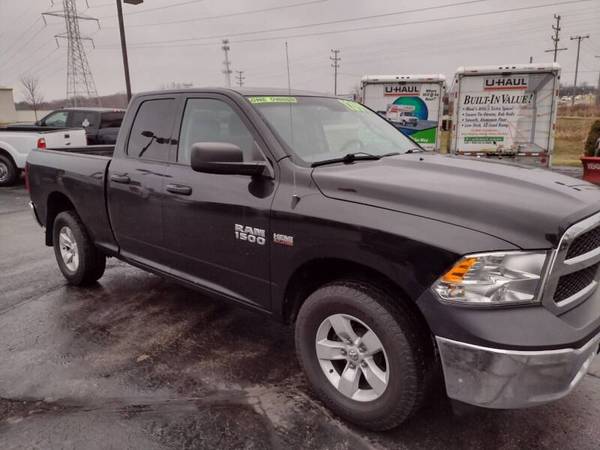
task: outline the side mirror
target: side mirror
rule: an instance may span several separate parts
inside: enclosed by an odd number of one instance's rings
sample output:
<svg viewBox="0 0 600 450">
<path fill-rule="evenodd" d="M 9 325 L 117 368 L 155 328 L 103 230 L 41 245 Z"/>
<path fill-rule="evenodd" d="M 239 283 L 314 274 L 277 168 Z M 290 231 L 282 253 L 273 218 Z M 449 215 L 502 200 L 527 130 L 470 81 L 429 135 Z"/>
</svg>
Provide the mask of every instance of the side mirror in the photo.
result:
<svg viewBox="0 0 600 450">
<path fill-rule="evenodd" d="M 230 143 L 214 142 L 199 142 L 193 144 L 191 150 L 191 166 L 194 171 L 201 172 L 219 174 L 231 174 L 255 176 L 262 176 L 267 170 L 267 166 L 265 162 L 243 162 L 243 152 L 238 146 Z"/>
</svg>

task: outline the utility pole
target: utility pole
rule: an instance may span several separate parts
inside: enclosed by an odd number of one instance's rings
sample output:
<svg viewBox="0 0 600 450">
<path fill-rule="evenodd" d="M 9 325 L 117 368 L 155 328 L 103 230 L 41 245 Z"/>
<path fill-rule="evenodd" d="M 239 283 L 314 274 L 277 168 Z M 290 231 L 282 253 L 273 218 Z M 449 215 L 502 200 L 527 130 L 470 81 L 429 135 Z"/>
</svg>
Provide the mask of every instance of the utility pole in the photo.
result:
<svg viewBox="0 0 600 450">
<path fill-rule="evenodd" d="M 333 55 L 334 56 L 330 56 L 330 60 L 334 61 L 333 62 L 331 66 L 334 68 L 334 95 L 337 96 L 337 88 L 338 68 L 340 67 L 339 62 L 341 59 L 339 56 L 340 50 L 338 49 L 332 49 L 331 51 Z"/>
<path fill-rule="evenodd" d="M 575 71 L 574 86 L 574 90 L 572 98 L 572 106 L 574 105 L 576 93 L 578 74 L 578 70 L 580 54 L 580 48 L 581 42 L 582 40 L 591 37 L 588 35 L 580 35 L 576 36 L 571 36 L 570 39 L 573 40 L 577 40 L 577 49 L 576 66 Z"/>
<path fill-rule="evenodd" d="M 236 76 L 239 87 L 242 87 L 243 85 L 243 80 L 245 80 L 245 78 L 243 75 L 244 71 L 236 71 Z"/>
<path fill-rule="evenodd" d="M 552 28 L 555 32 L 554 36 L 550 36 L 554 44 L 554 49 L 545 50 L 545 52 L 550 52 L 554 53 L 554 57 L 553 61 L 557 63 L 557 55 L 559 51 L 567 50 L 567 48 L 558 48 L 558 44 L 560 40 L 560 36 L 559 38 L 561 28 L 560 26 L 561 16 L 554 14 L 554 18 L 557 24 L 552 26 Z"/>
<path fill-rule="evenodd" d="M 68 102 L 73 106 L 77 106 L 80 99 L 85 97 L 94 99 L 99 104 L 98 95 L 83 43 L 84 40 L 90 41 L 93 46 L 93 39 L 81 35 L 79 25 L 79 20 L 95 21 L 99 25 L 99 19 L 78 13 L 76 0 L 62 0 L 62 10 L 42 13 L 42 18 L 46 24 L 46 16 L 62 17 L 65 21 L 65 32 L 55 35 L 58 44 L 58 38 L 66 39 L 67 43 L 67 85 L 66 94 Z"/>
<path fill-rule="evenodd" d="M 599 69 L 598 83 L 597 87 L 596 100 L 596 105 L 599 106 L 600 106 L 600 71 Z M 596 55 L 595 58 L 600 58 L 600 55 Z"/>
<path fill-rule="evenodd" d="M 229 58 L 229 52 L 230 48 L 228 39 L 223 39 L 221 44 L 223 44 L 221 48 L 224 52 L 225 59 L 223 63 L 224 67 L 223 73 L 225 74 L 227 87 L 231 88 L 231 73 L 232 75 L 231 64 Z"/>
</svg>

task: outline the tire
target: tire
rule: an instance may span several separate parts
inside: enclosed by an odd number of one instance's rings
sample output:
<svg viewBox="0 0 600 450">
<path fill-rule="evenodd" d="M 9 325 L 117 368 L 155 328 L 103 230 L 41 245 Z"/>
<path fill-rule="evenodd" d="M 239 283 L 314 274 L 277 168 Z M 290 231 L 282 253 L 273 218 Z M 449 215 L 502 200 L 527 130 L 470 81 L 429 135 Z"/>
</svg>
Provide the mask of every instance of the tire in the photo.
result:
<svg viewBox="0 0 600 450">
<path fill-rule="evenodd" d="M 0 153 L 0 187 L 6 186 L 10 186 L 16 183 L 20 172 L 13 161 L 10 157 Z"/>
<path fill-rule="evenodd" d="M 396 301 L 386 293 L 368 284 L 354 281 L 338 281 L 322 287 L 309 296 L 300 309 L 295 328 L 296 353 L 313 390 L 332 411 L 347 421 L 370 430 L 378 431 L 390 429 L 398 426 L 418 410 L 431 387 L 429 383 L 433 350 L 428 331 L 415 312 L 400 300 Z M 347 330 L 344 320 L 349 322 L 360 346 L 340 342 L 339 328 Z M 355 382 L 344 384 L 345 394 L 339 390 L 343 373 Z M 378 346 L 370 332 L 374 333 L 382 350 L 369 356 Z M 317 347 L 325 348 L 326 352 L 318 355 Z M 318 345 L 324 338 L 328 346 Z M 340 359 L 329 360 L 331 354 Z"/>
<path fill-rule="evenodd" d="M 53 246 L 58 265 L 63 275 L 70 284 L 80 286 L 92 284 L 102 276 L 105 270 L 106 256 L 95 247 L 78 215 L 73 211 L 63 211 L 56 216 L 53 226 Z"/>
</svg>

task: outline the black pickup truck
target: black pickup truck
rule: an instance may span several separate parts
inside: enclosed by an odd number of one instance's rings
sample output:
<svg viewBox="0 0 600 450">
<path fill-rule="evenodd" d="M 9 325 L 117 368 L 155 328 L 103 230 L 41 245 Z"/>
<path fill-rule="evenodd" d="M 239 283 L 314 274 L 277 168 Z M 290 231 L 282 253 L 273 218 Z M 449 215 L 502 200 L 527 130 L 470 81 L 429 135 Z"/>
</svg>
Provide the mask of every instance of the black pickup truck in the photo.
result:
<svg viewBox="0 0 600 450">
<path fill-rule="evenodd" d="M 552 172 L 482 160 L 451 157 L 423 151 L 380 116 L 358 103 L 317 94 L 271 90 L 200 89 L 142 94 L 131 100 L 115 148 L 107 146 L 62 150 L 32 150 L 26 172 L 35 217 L 45 229 L 45 244 L 54 247 L 59 267 L 70 284 L 95 283 L 103 274 L 106 257 L 115 257 L 208 294 L 249 307 L 294 325 L 298 358 L 314 391 L 330 408 L 345 419 L 371 429 L 389 429 L 416 412 L 441 372 L 450 399 L 489 408 L 519 408 L 541 404 L 567 395 L 583 377 L 598 350 L 600 339 L 600 191 L 596 186 Z"/>
<path fill-rule="evenodd" d="M 27 131 L 40 131 L 55 130 L 71 128 L 85 128 L 88 145 L 101 145 L 114 144 L 125 113 L 123 109 L 106 108 L 96 107 L 69 107 L 53 111 L 36 122 L 31 124 L 23 123 L 13 124 L 3 128 L 10 131 L 26 130 Z"/>
</svg>

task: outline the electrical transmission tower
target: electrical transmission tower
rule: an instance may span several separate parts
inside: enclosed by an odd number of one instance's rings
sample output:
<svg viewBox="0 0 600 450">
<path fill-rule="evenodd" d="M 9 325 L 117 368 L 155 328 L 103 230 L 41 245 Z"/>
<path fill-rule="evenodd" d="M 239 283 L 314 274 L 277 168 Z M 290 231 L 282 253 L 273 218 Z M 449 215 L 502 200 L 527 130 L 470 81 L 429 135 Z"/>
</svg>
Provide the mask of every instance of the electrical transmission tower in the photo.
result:
<svg viewBox="0 0 600 450">
<path fill-rule="evenodd" d="M 574 91 L 572 97 L 572 106 L 574 106 L 577 87 L 578 72 L 580 55 L 580 51 L 581 41 L 584 39 L 590 38 L 590 35 L 580 35 L 576 36 L 573 36 L 569 38 L 572 40 L 576 40 L 578 41 L 577 46 L 577 51 L 576 64 L 574 82 Z"/>
<path fill-rule="evenodd" d="M 225 58 L 223 62 L 224 67 L 223 73 L 225 74 L 227 87 L 231 88 L 231 73 L 232 75 L 231 64 L 229 58 L 229 54 L 230 48 L 228 39 L 222 39 L 222 45 L 221 49 L 225 52 L 224 53 Z"/>
<path fill-rule="evenodd" d="M 334 68 L 334 95 L 337 96 L 337 88 L 338 68 L 340 67 L 339 62 L 341 59 L 339 56 L 340 50 L 338 49 L 332 49 L 331 51 L 333 55 L 334 56 L 330 56 L 330 60 L 334 61 L 333 62 L 331 66 Z"/>
<path fill-rule="evenodd" d="M 550 36 L 554 44 L 554 49 L 545 50 L 545 52 L 550 52 L 554 53 L 554 57 L 553 61 L 556 62 L 557 58 L 558 52 L 561 51 L 567 50 L 567 48 L 558 48 L 558 44 L 560 40 L 560 32 L 561 28 L 560 26 L 561 16 L 554 14 L 554 18 L 557 24 L 552 26 L 552 28 L 555 32 L 554 36 Z"/>
<path fill-rule="evenodd" d="M 73 106 L 77 106 L 79 101 L 83 98 L 92 98 L 99 104 L 98 95 L 83 43 L 83 41 L 89 41 L 93 44 L 93 39 L 81 35 L 79 25 L 80 20 L 94 21 L 99 25 L 99 20 L 89 16 L 78 14 L 76 0 L 62 0 L 62 10 L 42 13 L 43 20 L 46 24 L 46 16 L 64 17 L 65 22 L 66 31 L 55 36 L 57 43 L 59 38 L 67 40 L 67 101 Z"/>
<path fill-rule="evenodd" d="M 243 86 L 243 82 L 245 79 L 245 77 L 243 75 L 244 71 L 236 71 L 236 76 L 239 87 L 241 87 Z"/>
</svg>

